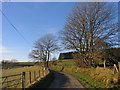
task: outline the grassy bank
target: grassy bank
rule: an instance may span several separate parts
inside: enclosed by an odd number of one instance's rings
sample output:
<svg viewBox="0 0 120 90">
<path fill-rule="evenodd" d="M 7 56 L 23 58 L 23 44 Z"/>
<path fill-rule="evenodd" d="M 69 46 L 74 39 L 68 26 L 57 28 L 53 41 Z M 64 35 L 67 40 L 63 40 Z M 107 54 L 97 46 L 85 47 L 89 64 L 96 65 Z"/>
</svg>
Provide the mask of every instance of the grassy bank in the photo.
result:
<svg viewBox="0 0 120 90">
<path fill-rule="evenodd" d="M 56 61 L 57 65 L 52 65 L 51 63 L 51 68 L 57 71 L 62 71 L 64 72 L 72 75 L 78 79 L 83 85 L 84 86 L 87 88 L 116 88 L 117 86 L 118 76 L 117 72 L 116 74 L 113 74 L 113 71 L 109 69 L 99 68 L 101 67 L 93 68 L 82 68 L 76 67 L 73 60 L 69 61 L 70 60 L 64 60 L 61 62 L 57 61 L 57 63 Z"/>
</svg>

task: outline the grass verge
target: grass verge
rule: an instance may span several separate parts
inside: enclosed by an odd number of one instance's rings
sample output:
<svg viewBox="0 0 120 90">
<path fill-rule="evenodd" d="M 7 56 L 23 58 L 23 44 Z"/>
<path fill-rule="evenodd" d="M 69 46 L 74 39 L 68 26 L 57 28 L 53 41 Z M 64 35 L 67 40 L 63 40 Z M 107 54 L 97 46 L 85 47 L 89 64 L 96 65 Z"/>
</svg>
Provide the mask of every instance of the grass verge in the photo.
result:
<svg viewBox="0 0 120 90">
<path fill-rule="evenodd" d="M 55 62 L 55 64 L 51 62 L 50 66 L 51 68 L 52 69 L 58 71 L 60 71 L 70 74 L 80 81 L 83 85 L 84 86 L 87 88 L 113 88 L 117 89 L 115 88 L 120 88 L 120 83 L 119 85 L 120 80 L 118 80 L 120 75 L 120 74 L 116 73 L 115 72 L 114 74 L 112 69 L 99 67 L 93 68 L 85 68 L 77 67 L 74 62 L 74 60 L 59 60 Z"/>
<path fill-rule="evenodd" d="M 104 84 L 100 82 L 94 80 L 88 75 L 84 73 L 80 73 L 76 72 L 76 68 L 72 68 L 64 67 L 63 71 L 62 68 L 61 66 L 51 66 L 51 69 L 58 71 L 61 71 L 62 69 L 62 73 L 63 72 L 67 73 L 73 76 L 78 80 L 79 80 L 82 85 L 87 88 L 105 88 Z"/>
<path fill-rule="evenodd" d="M 78 79 L 84 87 L 89 88 L 105 88 L 103 84 L 94 80 L 89 76 L 83 73 L 71 72 L 73 71 L 70 72 L 68 73 L 75 77 L 77 78 L 75 79 Z"/>
</svg>

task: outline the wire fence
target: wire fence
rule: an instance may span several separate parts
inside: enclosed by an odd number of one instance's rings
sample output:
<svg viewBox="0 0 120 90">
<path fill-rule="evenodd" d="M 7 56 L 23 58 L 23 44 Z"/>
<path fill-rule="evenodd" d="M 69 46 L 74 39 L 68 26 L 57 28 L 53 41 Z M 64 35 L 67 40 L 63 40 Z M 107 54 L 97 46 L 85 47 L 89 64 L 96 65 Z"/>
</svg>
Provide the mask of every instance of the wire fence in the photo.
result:
<svg viewBox="0 0 120 90">
<path fill-rule="evenodd" d="M 47 74 L 48 74 L 49 70 L 48 72 L 48 69 L 44 69 L 44 68 L 40 70 L 33 71 L 21 72 L 23 73 L 8 76 L 0 77 L 0 78 L 2 82 L 0 84 L 2 85 L 1 88 L 28 88 L 28 87 L 36 82 L 42 78 Z"/>
</svg>

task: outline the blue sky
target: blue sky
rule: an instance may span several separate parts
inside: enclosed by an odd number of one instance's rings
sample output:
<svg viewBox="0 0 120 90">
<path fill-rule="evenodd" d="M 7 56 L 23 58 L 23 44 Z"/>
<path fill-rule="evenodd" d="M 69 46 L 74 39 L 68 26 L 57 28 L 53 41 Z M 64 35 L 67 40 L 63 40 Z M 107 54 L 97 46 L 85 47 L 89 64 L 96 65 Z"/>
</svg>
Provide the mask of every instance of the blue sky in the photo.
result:
<svg viewBox="0 0 120 90">
<path fill-rule="evenodd" d="M 26 2 L 20 2 L 18 3 L 12 2 L 10 3 L 2 3 L 2 9 L 5 14 L 10 20 L 14 25 L 22 34 L 29 42 L 29 44 L 27 44 L 8 22 L 5 18 L 6 17 L 2 17 L 2 47 L 1 45 L 3 51 L 2 52 L 2 59 L 16 59 L 19 61 L 29 61 L 28 55 L 31 50 L 33 46 L 35 41 L 39 38 L 43 36 L 48 33 L 52 33 L 56 35 L 59 35 L 57 34 L 59 30 L 63 29 L 66 19 L 67 15 L 68 16 L 75 4 L 76 3 L 64 2 L 57 2 L 59 3 L 51 2 L 47 3 L 47 2 Z M 58 56 L 58 54 L 54 54 L 54 56 Z"/>
<path fill-rule="evenodd" d="M 0 45 L 0 51 L 1 49 L 0 53 L 2 53 L 2 58 L 0 56 L 0 60 L 5 59 L 9 60 L 13 59 L 17 59 L 19 61 L 29 61 L 32 59 L 28 58 L 28 55 L 33 47 L 35 41 L 39 38 L 45 35 L 45 34 L 52 33 L 58 36 L 58 32 L 63 28 L 66 22 L 66 18 L 70 13 L 72 9 L 76 4 L 77 3 L 69 2 L 30 2 L 5 2 L 7 3 L 2 3 L 2 10 L 12 23 L 20 32 L 26 38 L 29 43 L 27 43 L 21 37 L 8 22 L 5 18 L 6 17 L 2 17 L 2 45 Z M 58 57 L 59 53 L 54 53 L 53 56 L 54 58 L 54 56 Z M 0 41 L 1 43 L 1 39 L 0 37 Z M 1 14 L 0 16 L 1 18 Z"/>
</svg>

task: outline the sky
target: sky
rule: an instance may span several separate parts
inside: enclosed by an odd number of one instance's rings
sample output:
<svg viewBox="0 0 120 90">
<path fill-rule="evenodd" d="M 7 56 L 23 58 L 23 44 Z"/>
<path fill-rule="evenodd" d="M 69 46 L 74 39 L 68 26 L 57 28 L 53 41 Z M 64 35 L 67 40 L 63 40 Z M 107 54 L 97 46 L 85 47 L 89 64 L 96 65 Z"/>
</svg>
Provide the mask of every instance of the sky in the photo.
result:
<svg viewBox="0 0 120 90">
<path fill-rule="evenodd" d="M 32 59 L 28 58 L 28 55 L 32 49 L 35 41 L 39 38 L 45 35 L 45 34 L 52 33 L 56 35 L 58 35 L 58 32 L 63 29 L 64 25 L 66 21 L 66 17 L 68 16 L 72 9 L 75 5 L 75 3 L 65 2 L 43 2 L 18 2 L 20 3 L 14 2 L 5 2 L 7 3 L 2 3 L 2 10 L 4 13 L 12 23 L 19 31 L 25 38 L 27 41 L 27 42 L 20 36 L 8 22 L 4 16 L 2 16 L 2 45 L 0 45 L 0 49 L 2 50 L 2 57 L 1 61 L 3 59 L 7 60 L 16 59 L 19 61 L 32 61 L 30 60 Z M 59 53 L 55 53 L 57 54 L 53 54 L 53 56 L 58 57 L 59 55 Z"/>
<path fill-rule="evenodd" d="M 0 42 L 2 42 L 2 44 L 0 44 L 0 52 L 2 55 L 1 57 L 0 55 L 0 60 L 7 60 L 16 59 L 21 62 L 30 61 L 32 61 L 28 56 L 32 49 L 34 45 L 34 42 L 41 37 L 49 33 L 51 33 L 57 36 L 59 35 L 58 32 L 63 29 L 64 25 L 65 25 L 67 16 L 69 15 L 76 4 L 75 2 L 3 2 L 2 5 L 2 10 L 4 13 L 21 34 L 25 37 L 26 40 L 23 39 L 14 29 L 6 19 L 4 16 L 0 15 L 0 19 L 3 21 L 0 20 L 0 25 L 2 25 L 2 40 L 0 35 Z M 52 54 L 52 57 L 54 57 L 58 58 L 60 52 L 57 52 Z M 1 8 L 1 4 L 0 6 Z M 62 52 L 64 52 L 63 50 Z"/>
</svg>

